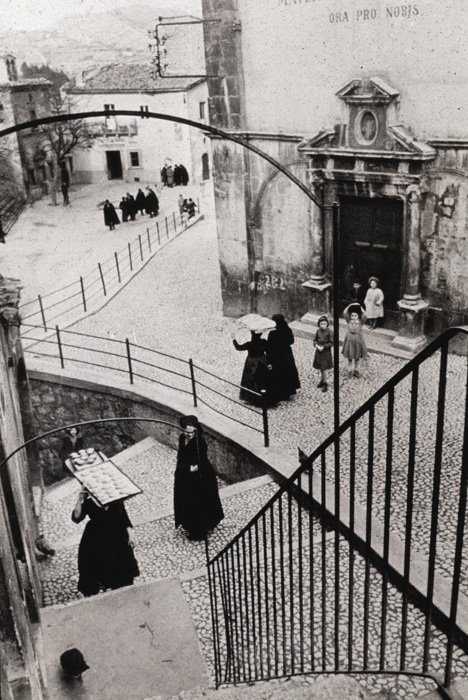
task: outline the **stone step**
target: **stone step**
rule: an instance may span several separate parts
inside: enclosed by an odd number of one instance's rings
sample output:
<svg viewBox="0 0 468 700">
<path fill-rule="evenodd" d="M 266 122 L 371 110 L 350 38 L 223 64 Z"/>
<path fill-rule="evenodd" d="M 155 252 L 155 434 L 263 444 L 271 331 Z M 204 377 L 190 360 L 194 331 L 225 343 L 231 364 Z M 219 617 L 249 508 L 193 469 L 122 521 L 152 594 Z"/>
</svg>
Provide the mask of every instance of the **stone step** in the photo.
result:
<svg viewBox="0 0 468 700">
<path fill-rule="evenodd" d="M 180 529 L 175 530 L 172 501 L 174 472 L 176 460 L 175 450 L 161 444 L 152 438 L 147 438 L 112 458 L 143 490 L 143 494 L 128 500 L 126 507 L 134 527 L 135 551 L 141 573 L 138 582 L 146 582 L 170 576 L 178 576 L 184 581 L 205 575 L 205 543 L 190 542 Z M 76 524 L 72 522 L 71 515 L 80 486 L 76 479 L 70 478 L 66 482 L 53 487 L 45 494 L 40 524 L 41 530 L 56 551 L 55 555 L 40 562 L 41 577 L 43 584 L 44 602 L 46 606 L 69 602 L 77 599 L 77 549 L 86 522 Z M 211 553 L 218 551 L 237 534 L 238 530 L 251 519 L 279 488 L 270 476 L 262 476 L 232 485 L 220 485 L 220 494 L 226 517 L 211 534 L 209 544 Z"/>
<path fill-rule="evenodd" d="M 374 330 L 364 329 L 366 345 L 371 352 L 376 352 L 407 360 L 411 359 L 415 356 L 409 351 L 393 346 L 392 342 L 398 333 L 393 330 L 379 327 Z M 317 323 L 319 315 L 308 313 L 299 320 L 292 322 L 290 325 L 295 336 L 313 340 L 317 329 Z M 346 333 L 347 325 L 345 319 L 340 319 L 340 338 L 343 342 Z M 331 329 L 334 325 L 330 323 Z"/>
<path fill-rule="evenodd" d="M 388 699 L 384 695 L 370 695 L 354 678 L 344 676 L 330 676 L 298 677 L 261 682 L 255 684 L 224 687 L 217 690 L 199 687 L 184 691 L 172 697 L 171 700 L 291 700 L 384 700 Z M 146 700 L 162 700 L 162 696 L 157 695 Z M 389 696 L 388 700 L 392 700 Z"/>
<path fill-rule="evenodd" d="M 142 488 L 143 493 L 127 501 L 126 506 L 134 526 L 138 526 L 154 521 L 163 519 L 173 515 L 173 481 L 176 459 L 176 451 L 160 443 L 152 437 L 148 437 L 113 456 L 112 461 Z M 82 528 L 71 521 L 71 512 L 75 503 L 80 487 L 76 479 L 69 477 L 47 489 L 42 499 L 40 510 L 42 532 L 55 549 L 68 547 L 80 541 Z M 227 485 L 220 481 L 220 492 L 223 500 L 273 483 L 271 476 L 262 476 L 236 483 Z"/>
</svg>

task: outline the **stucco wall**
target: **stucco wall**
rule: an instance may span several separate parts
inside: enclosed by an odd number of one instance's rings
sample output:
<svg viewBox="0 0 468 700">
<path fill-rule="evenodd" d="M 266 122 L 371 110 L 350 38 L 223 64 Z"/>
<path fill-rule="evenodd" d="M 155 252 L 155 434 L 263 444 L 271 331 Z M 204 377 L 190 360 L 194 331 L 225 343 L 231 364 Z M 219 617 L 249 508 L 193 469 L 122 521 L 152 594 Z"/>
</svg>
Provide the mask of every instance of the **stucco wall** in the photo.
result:
<svg viewBox="0 0 468 700">
<path fill-rule="evenodd" d="M 308 309 L 309 298 L 301 283 L 310 277 L 312 254 L 311 229 L 313 217 L 312 205 L 304 194 L 282 174 L 276 171 L 267 161 L 233 144 L 216 139 L 212 140 L 215 185 L 215 195 L 224 310 L 224 314 L 236 316 L 252 310 L 268 314 L 283 313 L 291 319 L 304 314 Z M 252 143 L 287 166 L 290 171 L 305 182 L 306 178 L 305 164 L 298 157 L 295 140 L 250 138 Z"/>
<path fill-rule="evenodd" d="M 420 138 L 458 136 L 467 136 L 468 112 L 466 69 L 468 62 L 468 44 L 465 39 L 468 20 L 468 5 L 465 0 L 412 0 L 345 0 L 238 0 L 242 32 L 242 51 L 244 66 L 247 129 L 274 131 L 280 130 L 312 133 L 339 120 L 341 106 L 334 93 L 355 77 L 379 75 L 400 91 L 401 101 L 400 121 L 410 126 Z"/>
<path fill-rule="evenodd" d="M 203 133 L 196 129 L 180 124 L 152 119 L 142 119 L 135 117 L 116 116 L 111 118 L 118 126 L 136 126 L 135 135 L 112 135 L 95 138 L 91 149 L 74 150 L 75 181 L 103 181 L 107 179 L 106 151 L 120 151 L 123 170 L 123 179 L 130 183 L 139 177 L 141 181 L 160 182 L 160 170 L 164 164 L 183 163 L 189 172 L 189 176 L 197 182 L 201 180 L 200 154 L 205 147 Z M 193 88 L 194 95 L 189 98 L 185 92 L 172 92 L 153 94 L 137 93 L 71 94 L 76 111 L 88 110 L 93 111 L 103 110 L 105 104 L 113 104 L 116 109 L 138 110 L 142 106 L 147 106 L 150 111 L 178 116 L 199 121 L 198 101 L 207 101 L 206 85 L 202 84 Z M 140 167 L 131 167 L 130 151 L 140 151 Z M 103 124 L 104 118 L 96 120 Z"/>
</svg>

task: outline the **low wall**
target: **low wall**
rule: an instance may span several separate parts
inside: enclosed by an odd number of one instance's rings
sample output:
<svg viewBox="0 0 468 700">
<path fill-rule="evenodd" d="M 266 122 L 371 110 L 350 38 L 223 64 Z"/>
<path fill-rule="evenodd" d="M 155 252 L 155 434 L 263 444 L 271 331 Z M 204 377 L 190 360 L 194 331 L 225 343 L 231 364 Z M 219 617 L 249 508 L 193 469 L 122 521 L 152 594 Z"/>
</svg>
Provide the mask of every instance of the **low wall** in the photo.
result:
<svg viewBox="0 0 468 700">
<path fill-rule="evenodd" d="M 78 374 L 62 370 L 61 375 L 35 369 L 30 366 L 28 371 L 33 407 L 35 434 L 39 434 L 63 425 L 100 418 L 127 417 L 140 417 L 165 421 L 174 424 L 170 426 L 156 423 L 134 421 L 88 426 L 83 429 L 86 444 L 100 449 L 109 457 L 149 435 L 172 448 L 177 447 L 180 431 L 178 426 L 180 415 L 196 412 L 190 403 L 159 392 L 161 399 L 150 395 L 153 388 L 144 386 L 138 389 L 132 390 L 104 381 L 83 378 L 83 371 Z M 269 469 L 263 460 L 235 441 L 235 436 L 230 437 L 222 424 L 227 420 L 219 418 L 219 431 L 216 427 L 216 416 L 211 418 L 209 427 L 204 423 L 210 459 L 220 475 L 229 483 L 233 483 L 265 474 Z M 45 485 L 48 485 L 68 475 L 62 464 L 60 456 L 63 432 L 39 441 L 38 457 Z M 253 440 L 261 446 L 263 436 L 253 433 Z M 202 411 L 196 413 L 203 424 Z"/>
</svg>

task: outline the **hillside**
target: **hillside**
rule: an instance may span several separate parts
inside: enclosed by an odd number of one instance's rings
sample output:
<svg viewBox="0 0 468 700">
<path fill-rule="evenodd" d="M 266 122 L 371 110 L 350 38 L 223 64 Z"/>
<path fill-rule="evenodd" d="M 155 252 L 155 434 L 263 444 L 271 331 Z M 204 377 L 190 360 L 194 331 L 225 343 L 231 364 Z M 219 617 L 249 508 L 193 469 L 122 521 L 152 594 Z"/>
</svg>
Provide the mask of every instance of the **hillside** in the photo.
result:
<svg viewBox="0 0 468 700">
<path fill-rule="evenodd" d="M 24 61 L 30 64 L 48 64 L 55 68 L 63 70 L 71 76 L 82 70 L 98 65 L 115 62 L 146 62 L 151 60 L 148 31 L 154 28 L 158 16 L 186 15 L 196 9 L 198 3 L 193 0 L 158 0 L 152 5 L 140 3 L 112 11 L 66 17 L 46 31 L 27 31 L 3 33 L 0 27 L 0 46 L 16 56 L 18 66 Z M 166 45 L 168 49 L 169 71 L 174 73 L 203 72 L 202 25 L 195 26 L 191 25 L 187 27 L 171 27 L 166 30 L 169 37 Z"/>
</svg>

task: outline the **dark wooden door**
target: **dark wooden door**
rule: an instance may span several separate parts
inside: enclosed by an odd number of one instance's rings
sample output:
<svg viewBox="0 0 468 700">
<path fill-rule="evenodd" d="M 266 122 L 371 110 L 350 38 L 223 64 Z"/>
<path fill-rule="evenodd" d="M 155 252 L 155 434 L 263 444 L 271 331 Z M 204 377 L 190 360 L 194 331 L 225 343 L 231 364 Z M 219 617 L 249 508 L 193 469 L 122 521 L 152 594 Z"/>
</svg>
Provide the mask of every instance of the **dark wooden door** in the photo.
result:
<svg viewBox="0 0 468 700">
<path fill-rule="evenodd" d="M 373 198 L 341 197 L 340 202 L 341 239 L 342 263 L 341 267 L 342 303 L 346 304 L 357 299 L 362 303 L 368 287 L 369 276 L 377 276 L 385 296 L 385 307 L 387 312 L 397 311 L 396 303 L 401 297 L 402 243 L 403 221 L 403 202 L 397 199 L 377 197 Z"/>
</svg>

